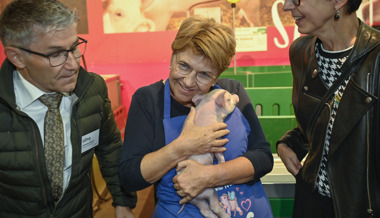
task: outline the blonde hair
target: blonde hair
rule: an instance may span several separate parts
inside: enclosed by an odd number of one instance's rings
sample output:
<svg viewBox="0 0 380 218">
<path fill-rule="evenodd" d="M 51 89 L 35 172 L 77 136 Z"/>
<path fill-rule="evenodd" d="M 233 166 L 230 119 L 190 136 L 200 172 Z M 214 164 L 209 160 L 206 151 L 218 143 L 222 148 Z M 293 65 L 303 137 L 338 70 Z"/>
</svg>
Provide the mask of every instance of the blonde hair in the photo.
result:
<svg viewBox="0 0 380 218">
<path fill-rule="evenodd" d="M 232 29 L 228 26 L 217 22 L 213 19 L 197 15 L 188 18 L 183 21 L 175 38 L 172 44 L 172 49 L 173 55 L 189 48 L 194 54 L 203 55 L 209 59 L 214 67 L 218 69 L 218 73 L 220 74 L 229 67 L 232 58 L 235 54 L 236 43 L 233 34 Z"/>
</svg>

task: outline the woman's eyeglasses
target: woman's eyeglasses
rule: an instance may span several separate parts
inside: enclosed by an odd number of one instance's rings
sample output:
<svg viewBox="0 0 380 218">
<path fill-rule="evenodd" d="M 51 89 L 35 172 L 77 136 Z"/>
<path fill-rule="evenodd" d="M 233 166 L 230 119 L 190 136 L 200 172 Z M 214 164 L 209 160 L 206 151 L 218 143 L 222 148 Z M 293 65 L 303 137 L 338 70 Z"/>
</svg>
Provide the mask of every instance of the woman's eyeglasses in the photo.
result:
<svg viewBox="0 0 380 218">
<path fill-rule="evenodd" d="M 199 84 L 206 85 L 210 84 L 216 77 L 216 76 L 211 73 L 211 72 L 199 71 L 201 72 L 196 72 L 196 80 Z M 177 72 L 178 73 L 184 76 L 188 75 L 189 74 L 195 70 L 189 65 L 185 62 L 181 61 L 178 60 L 178 55 L 176 55 L 177 63 L 176 61 L 175 69 Z"/>
</svg>

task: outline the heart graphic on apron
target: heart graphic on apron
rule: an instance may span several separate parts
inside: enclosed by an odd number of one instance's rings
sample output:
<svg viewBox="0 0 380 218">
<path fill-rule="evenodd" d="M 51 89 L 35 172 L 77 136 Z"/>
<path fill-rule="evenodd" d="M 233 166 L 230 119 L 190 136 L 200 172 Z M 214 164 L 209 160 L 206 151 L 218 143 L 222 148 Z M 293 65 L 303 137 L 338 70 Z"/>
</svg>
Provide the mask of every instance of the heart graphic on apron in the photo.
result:
<svg viewBox="0 0 380 218">
<path fill-rule="evenodd" d="M 248 211 L 250 209 L 251 205 L 251 200 L 249 199 L 246 200 L 241 202 L 241 206 L 244 210 Z"/>
</svg>

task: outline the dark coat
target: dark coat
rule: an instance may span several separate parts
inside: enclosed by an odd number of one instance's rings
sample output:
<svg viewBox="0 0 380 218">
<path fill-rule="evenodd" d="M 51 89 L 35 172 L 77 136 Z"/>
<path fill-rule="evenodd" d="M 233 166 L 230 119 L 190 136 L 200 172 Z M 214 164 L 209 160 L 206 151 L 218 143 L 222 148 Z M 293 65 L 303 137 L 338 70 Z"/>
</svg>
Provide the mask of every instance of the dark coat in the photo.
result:
<svg viewBox="0 0 380 218">
<path fill-rule="evenodd" d="M 359 218 L 370 217 L 368 211 L 372 210 L 376 217 L 380 217 L 380 104 L 379 100 L 380 92 L 380 32 L 376 31 L 360 21 L 360 26 L 355 45 L 341 69 L 344 76 L 352 73 L 339 105 L 332 132 L 327 165 L 327 172 L 330 184 L 332 199 L 336 218 Z M 321 161 L 324 146 L 327 127 L 330 117 L 332 103 L 329 98 L 328 102 L 323 102 L 323 107 L 314 124 L 310 124 L 312 115 L 328 89 L 324 84 L 320 76 L 312 72 L 319 72 L 315 51 L 315 45 L 317 38 L 312 36 L 302 36 L 291 45 L 290 52 L 290 59 L 294 82 L 293 87 L 293 105 L 298 123 L 298 127 L 286 133 L 280 141 L 286 143 L 297 155 L 300 161 L 308 154 L 303 166 L 302 177 L 315 190 L 315 183 Z"/>
<path fill-rule="evenodd" d="M 74 91 L 78 98 L 72 107 L 71 128 L 72 150 L 72 174 L 67 188 L 55 208 L 47 174 L 43 146 L 37 125 L 29 116 L 17 109 L 13 84 L 13 72 L 16 68 L 6 59 L 0 70 L 0 178 L 0 217 L 46 217 L 77 218 L 92 217 L 93 212 L 92 205 L 91 165 L 95 153 L 99 162 L 103 176 L 107 183 L 107 186 L 114 198 L 113 204 L 134 207 L 136 203 L 136 194 L 125 194 L 121 188 L 118 173 L 118 167 L 121 151 L 122 141 L 114 117 L 107 91 L 107 87 L 104 81 L 99 75 L 87 72 L 81 67 L 78 78 L 78 82 Z M 81 137 L 100 128 L 99 146 L 81 154 Z"/>
</svg>

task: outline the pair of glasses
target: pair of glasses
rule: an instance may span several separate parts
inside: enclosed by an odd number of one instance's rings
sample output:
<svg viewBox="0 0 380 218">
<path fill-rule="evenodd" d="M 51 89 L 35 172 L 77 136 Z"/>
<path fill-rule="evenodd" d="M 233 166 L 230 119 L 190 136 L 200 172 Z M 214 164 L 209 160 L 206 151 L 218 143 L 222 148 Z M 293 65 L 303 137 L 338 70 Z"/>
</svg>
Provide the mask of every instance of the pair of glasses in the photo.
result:
<svg viewBox="0 0 380 218">
<path fill-rule="evenodd" d="M 38 55 L 40 56 L 48 59 L 51 67 L 56 67 L 62 65 L 67 61 L 69 54 L 69 52 L 71 52 L 75 58 L 79 58 L 83 56 L 85 52 L 86 48 L 87 40 L 84 39 L 80 37 L 78 37 L 78 43 L 74 45 L 71 49 L 67 50 L 61 50 L 55 51 L 46 55 L 20 47 L 16 46 L 14 46 L 14 47 L 22 50 L 32 54 Z"/>
<path fill-rule="evenodd" d="M 293 4 L 297 6 L 299 6 L 301 1 L 302 0 L 292 0 Z"/>
<path fill-rule="evenodd" d="M 199 84 L 206 85 L 210 84 L 216 77 L 216 76 L 211 73 L 211 72 L 199 71 L 201 72 L 196 72 L 196 80 Z M 177 61 L 175 67 L 176 65 L 175 69 L 178 73 L 184 76 L 185 76 L 191 73 L 194 69 L 189 65 L 185 62 L 182 61 Z M 175 58 L 178 60 L 178 56 Z"/>
</svg>

